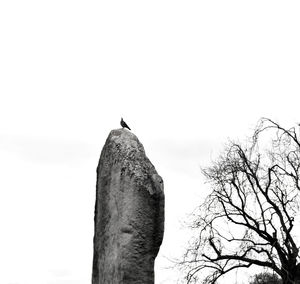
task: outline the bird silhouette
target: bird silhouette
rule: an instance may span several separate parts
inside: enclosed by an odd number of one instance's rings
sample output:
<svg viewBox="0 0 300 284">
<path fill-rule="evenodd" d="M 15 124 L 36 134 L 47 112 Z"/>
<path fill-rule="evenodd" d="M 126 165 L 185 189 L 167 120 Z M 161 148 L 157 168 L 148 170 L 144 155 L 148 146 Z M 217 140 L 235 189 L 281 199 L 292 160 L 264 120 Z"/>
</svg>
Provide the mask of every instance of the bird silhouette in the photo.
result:
<svg viewBox="0 0 300 284">
<path fill-rule="evenodd" d="M 123 119 L 122 117 L 120 123 L 123 129 L 124 128 L 129 128 L 127 129 L 132 130 L 130 128 Z"/>
</svg>

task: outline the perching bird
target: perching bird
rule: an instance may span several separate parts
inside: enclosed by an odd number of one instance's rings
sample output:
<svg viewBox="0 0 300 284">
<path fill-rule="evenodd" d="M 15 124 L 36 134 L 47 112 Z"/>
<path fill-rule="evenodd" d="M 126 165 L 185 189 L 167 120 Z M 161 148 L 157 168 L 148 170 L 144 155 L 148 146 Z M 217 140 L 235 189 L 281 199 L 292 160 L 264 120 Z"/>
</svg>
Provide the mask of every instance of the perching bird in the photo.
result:
<svg viewBox="0 0 300 284">
<path fill-rule="evenodd" d="M 123 129 L 124 128 L 129 128 L 127 129 L 132 130 L 130 128 L 123 119 L 122 117 L 120 123 Z"/>
</svg>

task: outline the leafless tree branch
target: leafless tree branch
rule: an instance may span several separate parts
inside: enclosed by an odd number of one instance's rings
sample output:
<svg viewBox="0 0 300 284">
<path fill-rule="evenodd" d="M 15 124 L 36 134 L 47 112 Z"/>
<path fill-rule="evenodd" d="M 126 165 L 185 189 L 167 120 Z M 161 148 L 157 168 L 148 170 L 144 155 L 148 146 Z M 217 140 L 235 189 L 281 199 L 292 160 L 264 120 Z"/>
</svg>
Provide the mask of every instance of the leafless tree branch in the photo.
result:
<svg viewBox="0 0 300 284">
<path fill-rule="evenodd" d="M 230 142 L 221 156 L 208 168 L 202 170 L 211 186 L 211 192 L 199 209 L 199 214 L 192 227 L 200 231 L 198 241 L 187 252 L 182 263 L 190 268 L 187 278 L 188 283 L 192 282 L 202 270 L 209 271 L 208 276 L 204 279 L 204 283 L 214 283 L 225 274 L 235 269 L 249 267 L 253 265 L 270 268 L 280 276 L 284 284 L 294 283 L 295 279 L 300 276 L 300 271 L 298 263 L 299 249 L 295 241 L 293 233 L 295 215 L 299 213 L 299 203 L 300 189 L 299 185 L 300 163 L 300 144 L 295 128 L 286 129 L 270 119 L 261 118 L 248 145 L 244 146 L 238 143 Z"/>
</svg>

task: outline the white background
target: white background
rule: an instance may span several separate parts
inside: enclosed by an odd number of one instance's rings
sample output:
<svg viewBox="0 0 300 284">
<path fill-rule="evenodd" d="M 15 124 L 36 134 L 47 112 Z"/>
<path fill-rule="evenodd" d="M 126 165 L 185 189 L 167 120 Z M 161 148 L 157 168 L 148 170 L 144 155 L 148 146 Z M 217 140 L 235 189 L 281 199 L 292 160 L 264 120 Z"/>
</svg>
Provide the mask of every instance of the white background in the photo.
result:
<svg viewBox="0 0 300 284">
<path fill-rule="evenodd" d="M 299 103 L 300 79 L 300 6 L 299 1 L 81 1 L 72 0 L 29 1 L 2 0 L 0 4 L 0 232 L 0 284 L 91 284 L 93 226 L 96 174 L 96 168 L 102 147 L 110 130 L 118 128 L 121 115 L 144 145 L 147 154 L 164 180 L 166 199 L 166 226 L 164 242 L 156 262 L 156 284 L 174 284 L 182 275 L 175 269 L 167 269 L 174 259 L 180 258 L 189 236 L 182 228 L 193 210 L 207 193 L 199 168 L 207 164 L 219 151 L 228 138 L 243 140 L 251 132 L 259 118 L 263 116 L 271 118 L 287 127 L 296 125 L 300 120 Z M 227 277 L 222 283 L 240 283 L 236 279 Z"/>
</svg>

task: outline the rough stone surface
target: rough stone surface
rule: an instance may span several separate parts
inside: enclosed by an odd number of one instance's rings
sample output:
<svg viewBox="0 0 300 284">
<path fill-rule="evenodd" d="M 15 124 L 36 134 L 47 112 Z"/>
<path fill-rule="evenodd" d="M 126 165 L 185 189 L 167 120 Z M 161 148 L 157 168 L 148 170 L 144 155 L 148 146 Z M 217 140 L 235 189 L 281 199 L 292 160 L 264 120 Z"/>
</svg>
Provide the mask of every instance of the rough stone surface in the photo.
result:
<svg viewBox="0 0 300 284">
<path fill-rule="evenodd" d="M 164 198 L 162 178 L 158 175 L 154 167 L 146 156 L 143 146 L 134 134 L 124 129 L 111 130 L 102 151 L 97 171 L 97 184 L 96 191 L 94 249 L 92 284 L 154 284 L 154 260 L 158 253 L 163 238 L 164 226 Z"/>
</svg>

